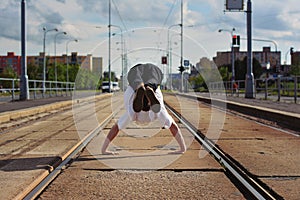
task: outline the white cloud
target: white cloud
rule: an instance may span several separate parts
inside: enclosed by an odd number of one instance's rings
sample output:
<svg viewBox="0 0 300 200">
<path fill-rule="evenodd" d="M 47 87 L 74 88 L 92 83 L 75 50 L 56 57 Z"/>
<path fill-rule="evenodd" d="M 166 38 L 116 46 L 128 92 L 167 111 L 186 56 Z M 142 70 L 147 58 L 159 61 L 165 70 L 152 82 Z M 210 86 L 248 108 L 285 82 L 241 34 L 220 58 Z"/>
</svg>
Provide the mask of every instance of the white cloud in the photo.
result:
<svg viewBox="0 0 300 200">
<path fill-rule="evenodd" d="M 108 9 L 108 1 L 90 0 L 27 0 L 28 38 L 28 49 L 31 54 L 37 54 L 41 49 L 41 45 L 43 34 L 42 28 L 45 26 L 49 29 L 54 28 L 58 28 L 62 31 L 67 31 L 69 36 L 80 40 L 80 45 L 74 45 L 74 51 L 78 51 L 84 54 L 88 53 L 90 49 L 93 49 L 95 44 L 101 43 L 107 39 Z M 191 28 L 185 27 L 185 33 L 190 35 L 194 39 L 206 47 L 209 57 L 213 57 L 216 51 L 223 50 L 228 50 L 228 45 L 230 41 L 229 35 L 224 33 L 220 34 L 217 30 L 221 28 L 230 29 L 235 26 L 237 33 L 244 37 L 246 36 L 246 14 L 242 12 L 230 13 L 229 12 L 223 13 L 225 0 L 184 0 L 184 25 L 195 25 Z M 298 9 L 298 1 L 294 0 L 280 1 L 282 0 L 272 0 L 272 4 L 264 1 L 252 1 L 253 9 L 253 37 L 256 37 L 275 40 L 284 51 L 289 48 L 288 45 L 292 45 L 296 47 L 299 43 L 300 35 L 300 9 Z M 121 26 L 125 32 L 124 23 L 128 31 L 132 29 L 150 27 L 162 27 L 167 28 L 171 25 L 180 23 L 180 0 L 112 0 L 112 24 Z M 0 35 L 2 47 L 0 54 L 6 54 L 6 47 L 13 51 L 12 44 L 17 44 L 20 39 L 20 0 L 2 0 L 0 6 Z M 166 47 L 166 32 L 162 32 L 159 36 L 144 37 L 144 39 L 141 34 L 138 41 L 132 34 L 124 35 L 128 48 L 135 47 L 137 43 L 144 44 L 143 40 L 155 43 L 163 43 Z M 197 49 L 189 52 L 196 54 L 190 57 L 192 57 L 198 60 L 202 56 Z M 105 49 L 95 51 L 100 55 L 105 55 L 108 50 Z M 47 43 L 52 44 L 53 33 L 49 34 Z M 59 37 L 58 43 L 63 44 L 67 39 L 63 37 Z M 64 52 L 64 45 L 59 45 L 59 52 Z M 18 53 L 21 45 L 16 45 L 14 51 Z M 254 44 L 260 49 L 264 44 Z M 119 32 L 117 28 L 113 28 L 113 32 Z M 178 28 L 171 29 L 175 31 L 181 30 Z M 243 45 L 241 48 L 247 48 Z M 118 40 L 117 36 L 114 40 Z"/>
</svg>

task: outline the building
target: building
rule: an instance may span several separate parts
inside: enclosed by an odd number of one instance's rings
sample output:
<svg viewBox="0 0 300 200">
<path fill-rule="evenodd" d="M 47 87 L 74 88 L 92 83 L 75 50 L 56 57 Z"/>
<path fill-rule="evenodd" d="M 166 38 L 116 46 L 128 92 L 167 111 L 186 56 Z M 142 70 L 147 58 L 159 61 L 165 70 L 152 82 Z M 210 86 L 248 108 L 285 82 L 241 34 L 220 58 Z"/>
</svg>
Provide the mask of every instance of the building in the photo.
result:
<svg viewBox="0 0 300 200">
<path fill-rule="evenodd" d="M 280 72 L 281 55 L 281 51 L 271 51 L 271 47 L 263 47 L 263 51 L 253 51 L 253 58 L 255 58 L 260 63 L 263 68 L 266 68 L 267 64 L 270 63 L 270 69 L 276 69 L 277 72 Z M 217 52 L 217 56 L 213 58 L 215 64 L 219 67 L 226 65 L 231 65 L 232 55 L 231 51 L 228 51 L 224 52 Z M 234 56 L 235 60 L 243 60 L 246 56 L 247 58 L 247 51 L 240 51 L 239 47 L 234 47 Z"/>
<path fill-rule="evenodd" d="M 103 61 L 102 57 L 93 57 L 91 53 L 85 56 L 81 55 L 80 54 L 79 56 L 77 52 L 72 52 L 71 55 L 67 56 L 68 55 L 64 54 L 60 56 L 47 56 L 47 65 L 50 65 L 54 66 L 56 62 L 56 64 L 65 64 L 63 65 L 70 64 L 68 65 L 76 64 L 80 65 L 83 68 L 87 69 L 92 72 L 99 73 L 101 76 L 103 67 Z M 0 56 L 0 74 L 3 72 L 6 67 L 11 66 L 12 66 L 19 76 L 21 75 L 21 56 L 16 56 L 14 52 L 9 52 L 8 51 L 7 56 Z M 44 57 L 44 53 L 42 52 L 37 56 L 27 56 L 27 65 L 32 65 L 37 67 L 42 66 L 43 66 Z"/>
<path fill-rule="evenodd" d="M 8 52 L 6 56 L 0 56 L 0 74 L 3 73 L 4 69 L 8 67 L 12 67 L 19 77 L 21 74 L 21 56 L 16 56 L 14 52 Z"/>
<path fill-rule="evenodd" d="M 291 65 L 298 66 L 296 65 L 300 65 L 300 52 L 298 51 L 294 51 L 296 52 L 292 52 L 291 57 Z"/>
</svg>

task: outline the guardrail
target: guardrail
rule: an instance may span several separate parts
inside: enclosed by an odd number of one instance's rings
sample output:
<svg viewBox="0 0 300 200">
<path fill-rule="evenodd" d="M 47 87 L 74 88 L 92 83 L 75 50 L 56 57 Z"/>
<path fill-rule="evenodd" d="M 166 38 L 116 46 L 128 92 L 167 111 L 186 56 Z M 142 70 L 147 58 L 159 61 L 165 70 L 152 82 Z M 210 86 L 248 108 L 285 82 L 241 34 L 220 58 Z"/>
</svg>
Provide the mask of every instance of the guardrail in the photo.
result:
<svg viewBox="0 0 300 200">
<path fill-rule="evenodd" d="M 255 93 L 255 98 L 265 99 L 265 100 L 269 99 L 273 100 L 289 102 L 299 103 L 300 98 L 300 79 L 299 75 L 294 77 L 279 77 L 275 78 L 257 79 L 254 81 Z M 213 82 L 209 83 L 209 88 L 210 92 L 217 94 L 226 94 L 226 96 L 241 96 L 245 94 L 245 84 L 246 84 L 244 80 L 239 80 L 234 82 L 230 81 L 218 82 Z"/>
<path fill-rule="evenodd" d="M 44 91 L 43 84 L 43 80 L 28 80 L 29 89 L 30 97 L 35 99 L 56 96 L 62 96 L 66 95 L 67 96 L 72 95 L 72 93 L 75 87 L 75 83 L 73 82 L 63 82 L 49 81 L 45 81 L 45 93 Z M 9 100 L 14 100 L 12 101 L 19 99 L 20 87 L 20 79 L 6 78 L 0 78 L 0 97 L 2 97 L 2 101 Z"/>
</svg>

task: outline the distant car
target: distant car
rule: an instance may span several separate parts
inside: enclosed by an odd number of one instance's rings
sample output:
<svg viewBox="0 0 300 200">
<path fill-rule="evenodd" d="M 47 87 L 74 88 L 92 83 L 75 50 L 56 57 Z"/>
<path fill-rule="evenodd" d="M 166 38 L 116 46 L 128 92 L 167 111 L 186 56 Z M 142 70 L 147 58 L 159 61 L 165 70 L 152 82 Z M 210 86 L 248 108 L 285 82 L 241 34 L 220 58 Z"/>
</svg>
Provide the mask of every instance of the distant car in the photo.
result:
<svg viewBox="0 0 300 200">
<path fill-rule="evenodd" d="M 110 87 L 111 92 L 116 92 L 120 90 L 120 88 L 118 82 L 111 82 Z M 109 81 L 103 81 L 102 84 L 101 88 L 103 93 L 108 92 L 109 92 Z"/>
<path fill-rule="evenodd" d="M 120 90 L 120 88 L 118 82 L 113 82 L 113 91 L 115 92 Z"/>
</svg>

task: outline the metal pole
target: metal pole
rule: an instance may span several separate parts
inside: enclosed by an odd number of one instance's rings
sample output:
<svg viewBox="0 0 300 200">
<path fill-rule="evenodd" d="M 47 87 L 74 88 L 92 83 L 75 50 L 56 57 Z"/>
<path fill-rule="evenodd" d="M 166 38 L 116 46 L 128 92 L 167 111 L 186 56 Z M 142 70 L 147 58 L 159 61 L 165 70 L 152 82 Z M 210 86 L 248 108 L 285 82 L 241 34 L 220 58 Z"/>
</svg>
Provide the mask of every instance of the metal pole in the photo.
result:
<svg viewBox="0 0 300 200">
<path fill-rule="evenodd" d="M 26 52 L 26 11 L 26 0 L 22 0 L 21 5 L 21 42 L 22 60 L 21 81 L 20 96 L 20 100 L 27 100 L 30 98 L 29 95 L 29 89 L 27 71 L 27 62 L 26 57 L 27 59 Z"/>
<path fill-rule="evenodd" d="M 68 84 L 69 80 L 68 71 L 68 59 L 69 61 L 68 56 L 68 45 L 70 41 L 69 40 L 66 44 L 66 60 L 67 58 L 66 63 L 66 94 L 68 97 Z"/>
<path fill-rule="evenodd" d="M 232 60 L 232 73 L 231 88 L 231 95 L 233 96 L 234 85 L 235 79 L 235 61 L 234 50 L 234 46 L 232 42 L 231 46 Z M 233 36 L 233 34 L 234 28 L 231 33 L 232 38 Z"/>
<path fill-rule="evenodd" d="M 169 71 L 168 77 L 170 80 L 169 79 L 170 84 L 169 87 L 172 91 L 172 78 L 170 78 L 170 73 L 172 77 L 172 55 L 171 55 L 172 53 L 171 48 L 170 29 L 173 27 L 177 26 L 181 26 L 181 24 L 175 24 L 173 25 L 172 25 L 168 27 L 167 38 L 168 45 L 167 49 L 168 47 L 168 52 L 167 56 L 168 58 L 168 62 L 167 60 Z"/>
<path fill-rule="evenodd" d="M 68 33 L 64 32 L 60 32 L 56 34 L 54 38 L 54 58 L 55 62 L 54 60 L 55 66 L 55 84 L 56 92 L 56 96 L 59 94 L 57 94 L 58 92 L 57 77 L 57 69 L 56 54 L 56 41 L 57 37 L 59 34 L 63 34 L 65 35 Z"/>
<path fill-rule="evenodd" d="M 43 28 L 44 33 L 43 44 L 43 55 L 44 53 L 43 58 L 43 91 L 42 95 L 43 97 L 45 96 L 46 88 L 45 84 L 46 78 L 46 51 L 45 53 L 46 46 L 45 48 L 46 44 L 46 36 L 47 32 L 52 31 L 56 31 L 57 33 L 58 29 L 57 28 L 49 30 L 47 30 L 44 26 Z"/>
<path fill-rule="evenodd" d="M 114 27 L 115 27 L 119 28 L 121 33 L 120 32 L 121 36 L 121 53 L 122 51 L 121 55 L 121 59 L 122 71 L 122 91 L 124 91 L 124 47 L 125 41 L 123 35 L 123 29 L 119 26 L 110 24 L 112 25 L 109 26 Z"/>
<path fill-rule="evenodd" d="M 44 30 L 43 45 L 43 81 L 42 85 L 43 89 L 42 95 L 43 97 L 45 96 L 45 92 L 46 88 L 45 88 L 46 72 L 46 58 L 45 53 L 46 55 L 45 51 L 45 47 L 46 35 L 47 32 L 45 27 L 42 29 Z"/>
<path fill-rule="evenodd" d="M 66 82 L 67 80 L 67 92 L 69 89 L 68 85 L 69 87 L 69 79 L 68 64 L 69 63 L 68 60 L 69 60 L 68 57 L 68 47 L 69 43 L 73 41 L 74 42 L 78 42 L 78 40 L 76 39 L 71 40 L 67 41 L 66 46 L 66 56 L 67 60 L 66 65 L 67 63 L 67 70 L 66 68 L 67 72 L 66 70 L 67 74 L 66 80 L 67 78 Z"/>
<path fill-rule="evenodd" d="M 183 66 L 183 0 L 181 0 L 181 53 L 180 66 Z M 183 92 L 183 73 L 181 73 L 181 92 Z"/>
<path fill-rule="evenodd" d="M 218 33 L 219 32 L 225 31 L 230 33 L 231 35 L 231 55 L 232 73 L 231 88 L 231 93 L 233 96 L 233 87 L 235 80 L 235 65 L 234 61 L 235 63 L 234 50 L 234 45 L 232 41 L 233 37 L 233 33 L 235 30 L 235 28 L 232 28 L 232 30 L 223 29 L 219 29 Z"/>
<path fill-rule="evenodd" d="M 108 24 L 109 31 L 108 35 L 109 39 L 109 43 L 108 47 L 109 45 L 108 59 L 109 77 L 109 94 L 111 91 L 111 0 L 109 0 L 109 26 Z"/>
<path fill-rule="evenodd" d="M 298 88 L 297 80 L 297 76 L 295 76 L 294 79 L 294 103 L 297 103 L 297 93 L 298 89 L 297 86 Z"/>
<path fill-rule="evenodd" d="M 248 51 L 247 58 L 247 66 L 246 83 L 245 98 L 254 98 L 254 81 L 252 57 L 252 5 L 251 0 L 248 0 L 247 5 L 247 46 Z"/>
</svg>

